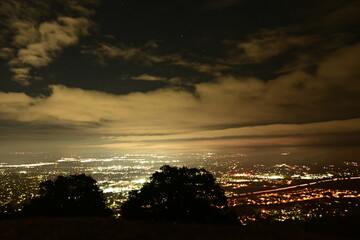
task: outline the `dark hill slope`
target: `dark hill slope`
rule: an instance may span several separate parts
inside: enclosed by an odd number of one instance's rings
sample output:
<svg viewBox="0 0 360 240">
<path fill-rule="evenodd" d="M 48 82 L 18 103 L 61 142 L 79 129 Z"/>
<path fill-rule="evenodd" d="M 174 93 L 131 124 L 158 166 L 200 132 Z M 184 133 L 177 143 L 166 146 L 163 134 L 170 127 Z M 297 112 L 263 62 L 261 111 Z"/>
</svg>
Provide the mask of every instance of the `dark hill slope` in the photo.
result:
<svg viewBox="0 0 360 240">
<path fill-rule="evenodd" d="M 21 240 L 25 239 L 38 240 L 95 240 L 99 239 L 104 240 L 117 240 L 133 240 L 137 239 L 142 240 L 167 240 L 218 239 L 230 239 L 253 240 L 261 239 L 274 240 L 290 239 L 295 240 L 311 239 L 322 240 L 332 240 L 351 239 L 338 236 L 323 235 L 293 228 L 288 228 L 277 225 L 273 227 L 263 227 L 223 226 L 163 223 L 147 222 L 131 222 L 112 219 L 89 219 L 80 218 L 78 219 L 20 219 L 4 220 L 0 221 L 0 240 Z"/>
</svg>

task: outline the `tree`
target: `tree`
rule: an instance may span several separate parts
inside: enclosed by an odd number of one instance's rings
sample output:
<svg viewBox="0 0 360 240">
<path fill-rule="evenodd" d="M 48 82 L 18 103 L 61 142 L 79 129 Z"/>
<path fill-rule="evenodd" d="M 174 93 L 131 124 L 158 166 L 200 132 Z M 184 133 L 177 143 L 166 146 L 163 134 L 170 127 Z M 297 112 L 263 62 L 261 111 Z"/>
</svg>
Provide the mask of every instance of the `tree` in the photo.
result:
<svg viewBox="0 0 360 240">
<path fill-rule="evenodd" d="M 102 217 L 109 216 L 112 212 L 106 207 L 102 192 L 96 184 L 96 182 L 92 177 L 82 174 L 80 175 L 59 176 L 54 180 L 50 180 L 40 183 L 39 188 L 38 196 L 32 199 L 29 204 L 25 205 L 22 212 L 24 216 L 64 217 L 74 217 L 87 216 Z"/>
<path fill-rule="evenodd" d="M 17 211 L 12 203 L 8 203 L 4 205 L 0 205 L 0 220 L 2 219 L 6 219 L 16 217 L 17 215 Z"/>
<path fill-rule="evenodd" d="M 128 200 L 121 206 L 121 214 L 123 218 L 133 220 L 147 220 L 170 221 L 201 223 L 219 223 L 232 222 L 236 221 L 236 216 L 229 214 L 227 200 L 223 190 L 215 181 L 213 175 L 204 169 L 181 167 L 181 168 L 165 165 L 160 168 L 161 172 L 156 172 L 150 177 L 151 181 L 144 184 L 140 190 L 130 191 Z"/>
</svg>

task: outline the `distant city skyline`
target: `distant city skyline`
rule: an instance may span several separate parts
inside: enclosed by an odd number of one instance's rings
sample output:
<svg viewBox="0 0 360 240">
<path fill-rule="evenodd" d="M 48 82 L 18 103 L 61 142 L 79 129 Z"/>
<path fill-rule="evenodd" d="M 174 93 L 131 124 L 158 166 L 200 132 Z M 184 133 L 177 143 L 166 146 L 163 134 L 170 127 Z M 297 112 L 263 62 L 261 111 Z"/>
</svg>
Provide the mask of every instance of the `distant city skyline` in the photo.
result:
<svg viewBox="0 0 360 240">
<path fill-rule="evenodd" d="M 58 153 L 62 156 L 73 153 L 111 153 L 232 152 L 245 153 L 252 159 L 276 160 L 284 158 L 301 161 L 344 161 L 359 160 L 360 154 L 360 2 L 355 0 L 336 1 L 315 0 L 280 0 L 276 1 L 256 0 L 167 1 L 67 0 L 62 1 L 50 0 L 1 0 L 0 8 L 0 157 L 7 158 L 14 152 L 41 152 Z M 289 156 L 281 154 L 289 152 Z"/>
</svg>

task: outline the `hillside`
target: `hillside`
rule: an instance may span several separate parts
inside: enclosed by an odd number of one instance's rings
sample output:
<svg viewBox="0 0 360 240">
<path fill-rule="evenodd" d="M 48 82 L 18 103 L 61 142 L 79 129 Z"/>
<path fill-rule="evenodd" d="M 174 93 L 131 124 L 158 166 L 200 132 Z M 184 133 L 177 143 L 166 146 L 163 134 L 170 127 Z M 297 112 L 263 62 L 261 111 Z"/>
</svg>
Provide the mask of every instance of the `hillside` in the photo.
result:
<svg viewBox="0 0 360 240">
<path fill-rule="evenodd" d="M 356 239 L 350 237 L 346 238 L 340 234 L 332 234 L 332 231 L 327 234 L 321 233 L 321 234 L 301 228 L 293 227 L 284 227 L 280 225 L 268 226 L 254 226 L 250 227 L 236 226 L 193 225 L 189 224 L 162 223 L 146 222 L 131 222 L 112 219 L 90 219 L 79 218 L 77 219 L 20 219 L 4 220 L 0 221 L 0 240 L 48 240 L 46 239 L 56 240 L 64 239 L 69 240 L 86 240 L 109 239 L 113 240 L 117 239 L 122 240 L 153 240 L 172 239 L 176 240 L 185 239 L 189 240 L 194 239 L 237 239 L 250 240 L 265 239 L 269 240 L 290 239 L 294 240 L 313 239 L 319 240 L 326 239 L 334 240 L 351 239 Z"/>
</svg>

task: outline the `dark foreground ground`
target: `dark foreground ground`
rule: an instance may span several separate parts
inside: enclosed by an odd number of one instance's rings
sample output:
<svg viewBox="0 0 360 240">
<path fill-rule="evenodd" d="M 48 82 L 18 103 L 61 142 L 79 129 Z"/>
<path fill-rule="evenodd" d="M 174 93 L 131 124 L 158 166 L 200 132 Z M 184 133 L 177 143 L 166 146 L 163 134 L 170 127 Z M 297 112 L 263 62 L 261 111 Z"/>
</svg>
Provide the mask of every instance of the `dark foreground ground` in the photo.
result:
<svg viewBox="0 0 360 240">
<path fill-rule="evenodd" d="M 181 240 L 221 239 L 264 240 L 285 240 L 289 239 L 294 240 L 312 239 L 317 240 L 328 239 L 332 240 L 349 239 L 357 239 L 359 232 L 346 233 L 347 229 L 334 229 L 334 226 L 328 226 L 324 229 L 302 226 L 301 228 L 290 225 L 273 225 L 269 226 L 265 225 L 256 225 L 248 227 L 238 226 L 225 226 L 182 224 L 166 223 L 144 222 L 131 222 L 112 219 L 42 219 L 22 219 L 0 220 L 0 240 L 20 240 L 24 239 L 43 240 L 73 240 L 90 240 L 105 239 L 114 240 L 118 239 L 125 240 L 157 240 L 168 239 Z"/>
</svg>

